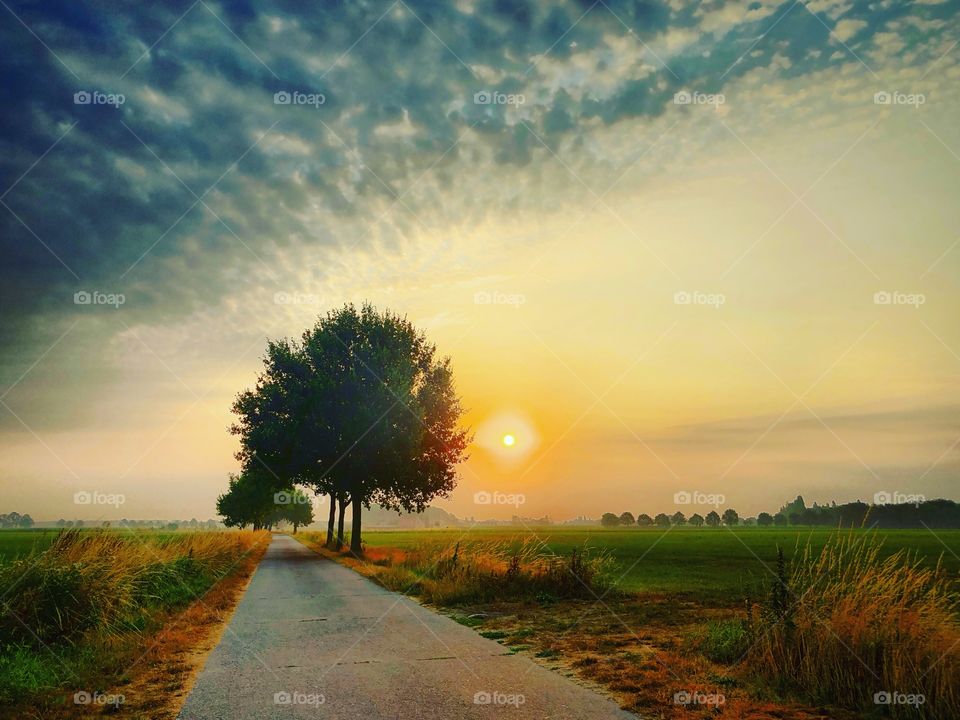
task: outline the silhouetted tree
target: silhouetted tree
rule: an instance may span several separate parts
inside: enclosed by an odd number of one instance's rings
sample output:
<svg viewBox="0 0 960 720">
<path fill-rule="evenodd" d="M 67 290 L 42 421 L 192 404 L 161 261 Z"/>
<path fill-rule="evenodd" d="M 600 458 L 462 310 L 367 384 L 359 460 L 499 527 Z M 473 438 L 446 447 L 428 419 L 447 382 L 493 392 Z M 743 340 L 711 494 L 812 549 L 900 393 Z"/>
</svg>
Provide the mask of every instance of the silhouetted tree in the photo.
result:
<svg viewBox="0 0 960 720">
<path fill-rule="evenodd" d="M 693 526 L 699 527 L 704 525 L 704 518 L 698 513 L 694 513 L 689 519 L 689 524 Z"/>
<path fill-rule="evenodd" d="M 637 522 L 638 526 L 649 526 L 653 525 L 653 519 L 647 514 L 644 513 L 637 516 Z"/>
<path fill-rule="evenodd" d="M 729 508 L 724 511 L 722 518 L 724 525 L 731 526 L 739 524 L 739 517 L 737 512 L 733 508 Z"/>
<path fill-rule="evenodd" d="M 374 502 L 393 511 L 421 512 L 435 496 L 446 496 L 456 484 L 455 466 L 464 459 L 470 432 L 459 427 L 462 410 L 454 388 L 449 359 L 437 357 L 436 348 L 405 318 L 364 305 L 359 309 L 350 304 L 327 314 L 297 342 L 285 340 L 270 343 L 256 390 L 241 393 L 233 407 L 239 419 L 231 431 L 241 436 L 240 460 L 246 470 L 262 464 L 274 478 L 265 480 L 276 489 L 298 483 L 331 496 L 331 504 L 339 506 L 341 523 L 348 503 L 352 511 L 351 552 L 361 553 L 362 509 Z M 333 509 L 328 520 L 328 539 L 332 536 Z"/>
<path fill-rule="evenodd" d="M 625 511 L 619 516 L 619 521 L 621 525 L 629 525 L 631 526 L 635 524 L 635 519 L 631 512 Z"/>
<path fill-rule="evenodd" d="M 682 512 L 678 511 L 671 516 L 671 523 L 674 525 L 685 525 L 687 521 L 685 516 Z"/>
<path fill-rule="evenodd" d="M 773 524 L 774 520 L 773 516 L 766 512 L 760 512 L 757 517 L 757 525 L 760 526 L 765 527 L 769 526 Z"/>
<path fill-rule="evenodd" d="M 600 521 L 602 526 L 607 527 L 611 527 L 620 525 L 620 518 L 616 514 L 607 512 L 603 514 Z"/>
<path fill-rule="evenodd" d="M 779 526 L 786 526 L 788 522 L 787 517 L 783 513 L 779 512 L 773 516 L 774 525 Z"/>
<path fill-rule="evenodd" d="M 655 521 L 656 526 L 667 527 L 670 525 L 670 518 L 664 513 L 660 513 L 656 515 L 654 522 Z"/>
<path fill-rule="evenodd" d="M 713 527 L 719 526 L 721 519 L 719 515 L 716 511 L 712 511 L 707 514 L 705 519 L 706 525 Z"/>
</svg>

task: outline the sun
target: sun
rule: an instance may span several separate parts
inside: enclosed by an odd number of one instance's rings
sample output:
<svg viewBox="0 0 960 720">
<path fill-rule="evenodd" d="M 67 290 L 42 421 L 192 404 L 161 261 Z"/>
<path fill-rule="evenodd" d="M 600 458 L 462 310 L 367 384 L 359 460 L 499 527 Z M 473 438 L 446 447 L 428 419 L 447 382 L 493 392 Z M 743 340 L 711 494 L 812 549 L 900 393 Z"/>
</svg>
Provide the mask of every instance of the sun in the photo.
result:
<svg viewBox="0 0 960 720">
<path fill-rule="evenodd" d="M 516 439 L 514 435 L 510 434 L 505 434 L 502 439 L 503 445 L 507 447 L 511 447 L 515 445 Z"/>
</svg>

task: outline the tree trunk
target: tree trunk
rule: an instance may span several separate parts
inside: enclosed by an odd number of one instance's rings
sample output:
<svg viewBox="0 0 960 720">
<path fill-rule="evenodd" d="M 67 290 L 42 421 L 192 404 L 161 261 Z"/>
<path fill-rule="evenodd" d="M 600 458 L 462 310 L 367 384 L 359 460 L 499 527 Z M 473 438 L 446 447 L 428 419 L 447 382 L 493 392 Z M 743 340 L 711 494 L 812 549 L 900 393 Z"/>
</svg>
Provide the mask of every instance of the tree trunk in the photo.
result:
<svg viewBox="0 0 960 720">
<path fill-rule="evenodd" d="M 333 547 L 335 522 L 336 518 L 336 497 L 334 493 L 330 493 L 330 505 L 327 534 L 327 541 L 326 543 L 327 547 Z"/>
<path fill-rule="evenodd" d="M 298 527 L 298 523 L 296 522 L 294 522 L 293 527 L 293 533 L 294 535 L 297 533 Z"/>
<path fill-rule="evenodd" d="M 352 519 L 351 542 L 350 550 L 353 555 L 358 557 L 362 554 L 361 535 L 361 510 L 362 504 L 358 495 L 355 493 L 352 504 Z"/>
<path fill-rule="evenodd" d="M 337 530 L 336 548 L 338 551 L 342 549 L 344 542 L 344 517 L 347 504 L 346 498 L 344 494 L 341 494 L 338 498 L 339 508 L 338 531 Z"/>
</svg>

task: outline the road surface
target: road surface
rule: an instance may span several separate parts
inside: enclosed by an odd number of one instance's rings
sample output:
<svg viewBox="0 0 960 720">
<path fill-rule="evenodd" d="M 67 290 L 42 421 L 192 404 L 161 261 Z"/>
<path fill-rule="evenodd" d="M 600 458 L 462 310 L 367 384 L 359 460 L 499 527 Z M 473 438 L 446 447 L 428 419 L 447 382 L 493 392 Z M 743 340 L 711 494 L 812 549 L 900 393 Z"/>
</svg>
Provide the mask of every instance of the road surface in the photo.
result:
<svg viewBox="0 0 960 720">
<path fill-rule="evenodd" d="M 207 660 L 178 717 L 184 720 L 264 720 L 272 718 L 321 718 L 363 720 L 382 718 L 453 720 L 463 718 L 545 718 L 589 720 L 635 718 L 604 697 L 521 656 L 509 654 L 506 648 L 398 593 L 388 591 L 350 570 L 313 552 L 289 536 L 275 536 L 220 641 Z"/>
</svg>

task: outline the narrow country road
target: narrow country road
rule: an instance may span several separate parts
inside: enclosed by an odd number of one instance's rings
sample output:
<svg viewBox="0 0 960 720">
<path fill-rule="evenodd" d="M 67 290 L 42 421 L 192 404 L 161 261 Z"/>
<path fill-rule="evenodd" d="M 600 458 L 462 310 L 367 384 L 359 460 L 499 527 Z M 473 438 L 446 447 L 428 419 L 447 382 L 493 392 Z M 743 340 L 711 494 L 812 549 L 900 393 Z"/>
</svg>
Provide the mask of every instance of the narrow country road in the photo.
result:
<svg viewBox="0 0 960 720">
<path fill-rule="evenodd" d="M 382 718 L 433 718 L 445 720 L 464 718 L 547 718 L 566 719 L 634 718 L 611 701 L 519 655 L 509 655 L 504 647 L 398 593 L 387 591 L 352 571 L 314 553 L 289 536 L 275 536 L 221 640 L 207 660 L 179 716 L 184 720 L 231 720 L 314 717 L 371 720 Z"/>
</svg>

